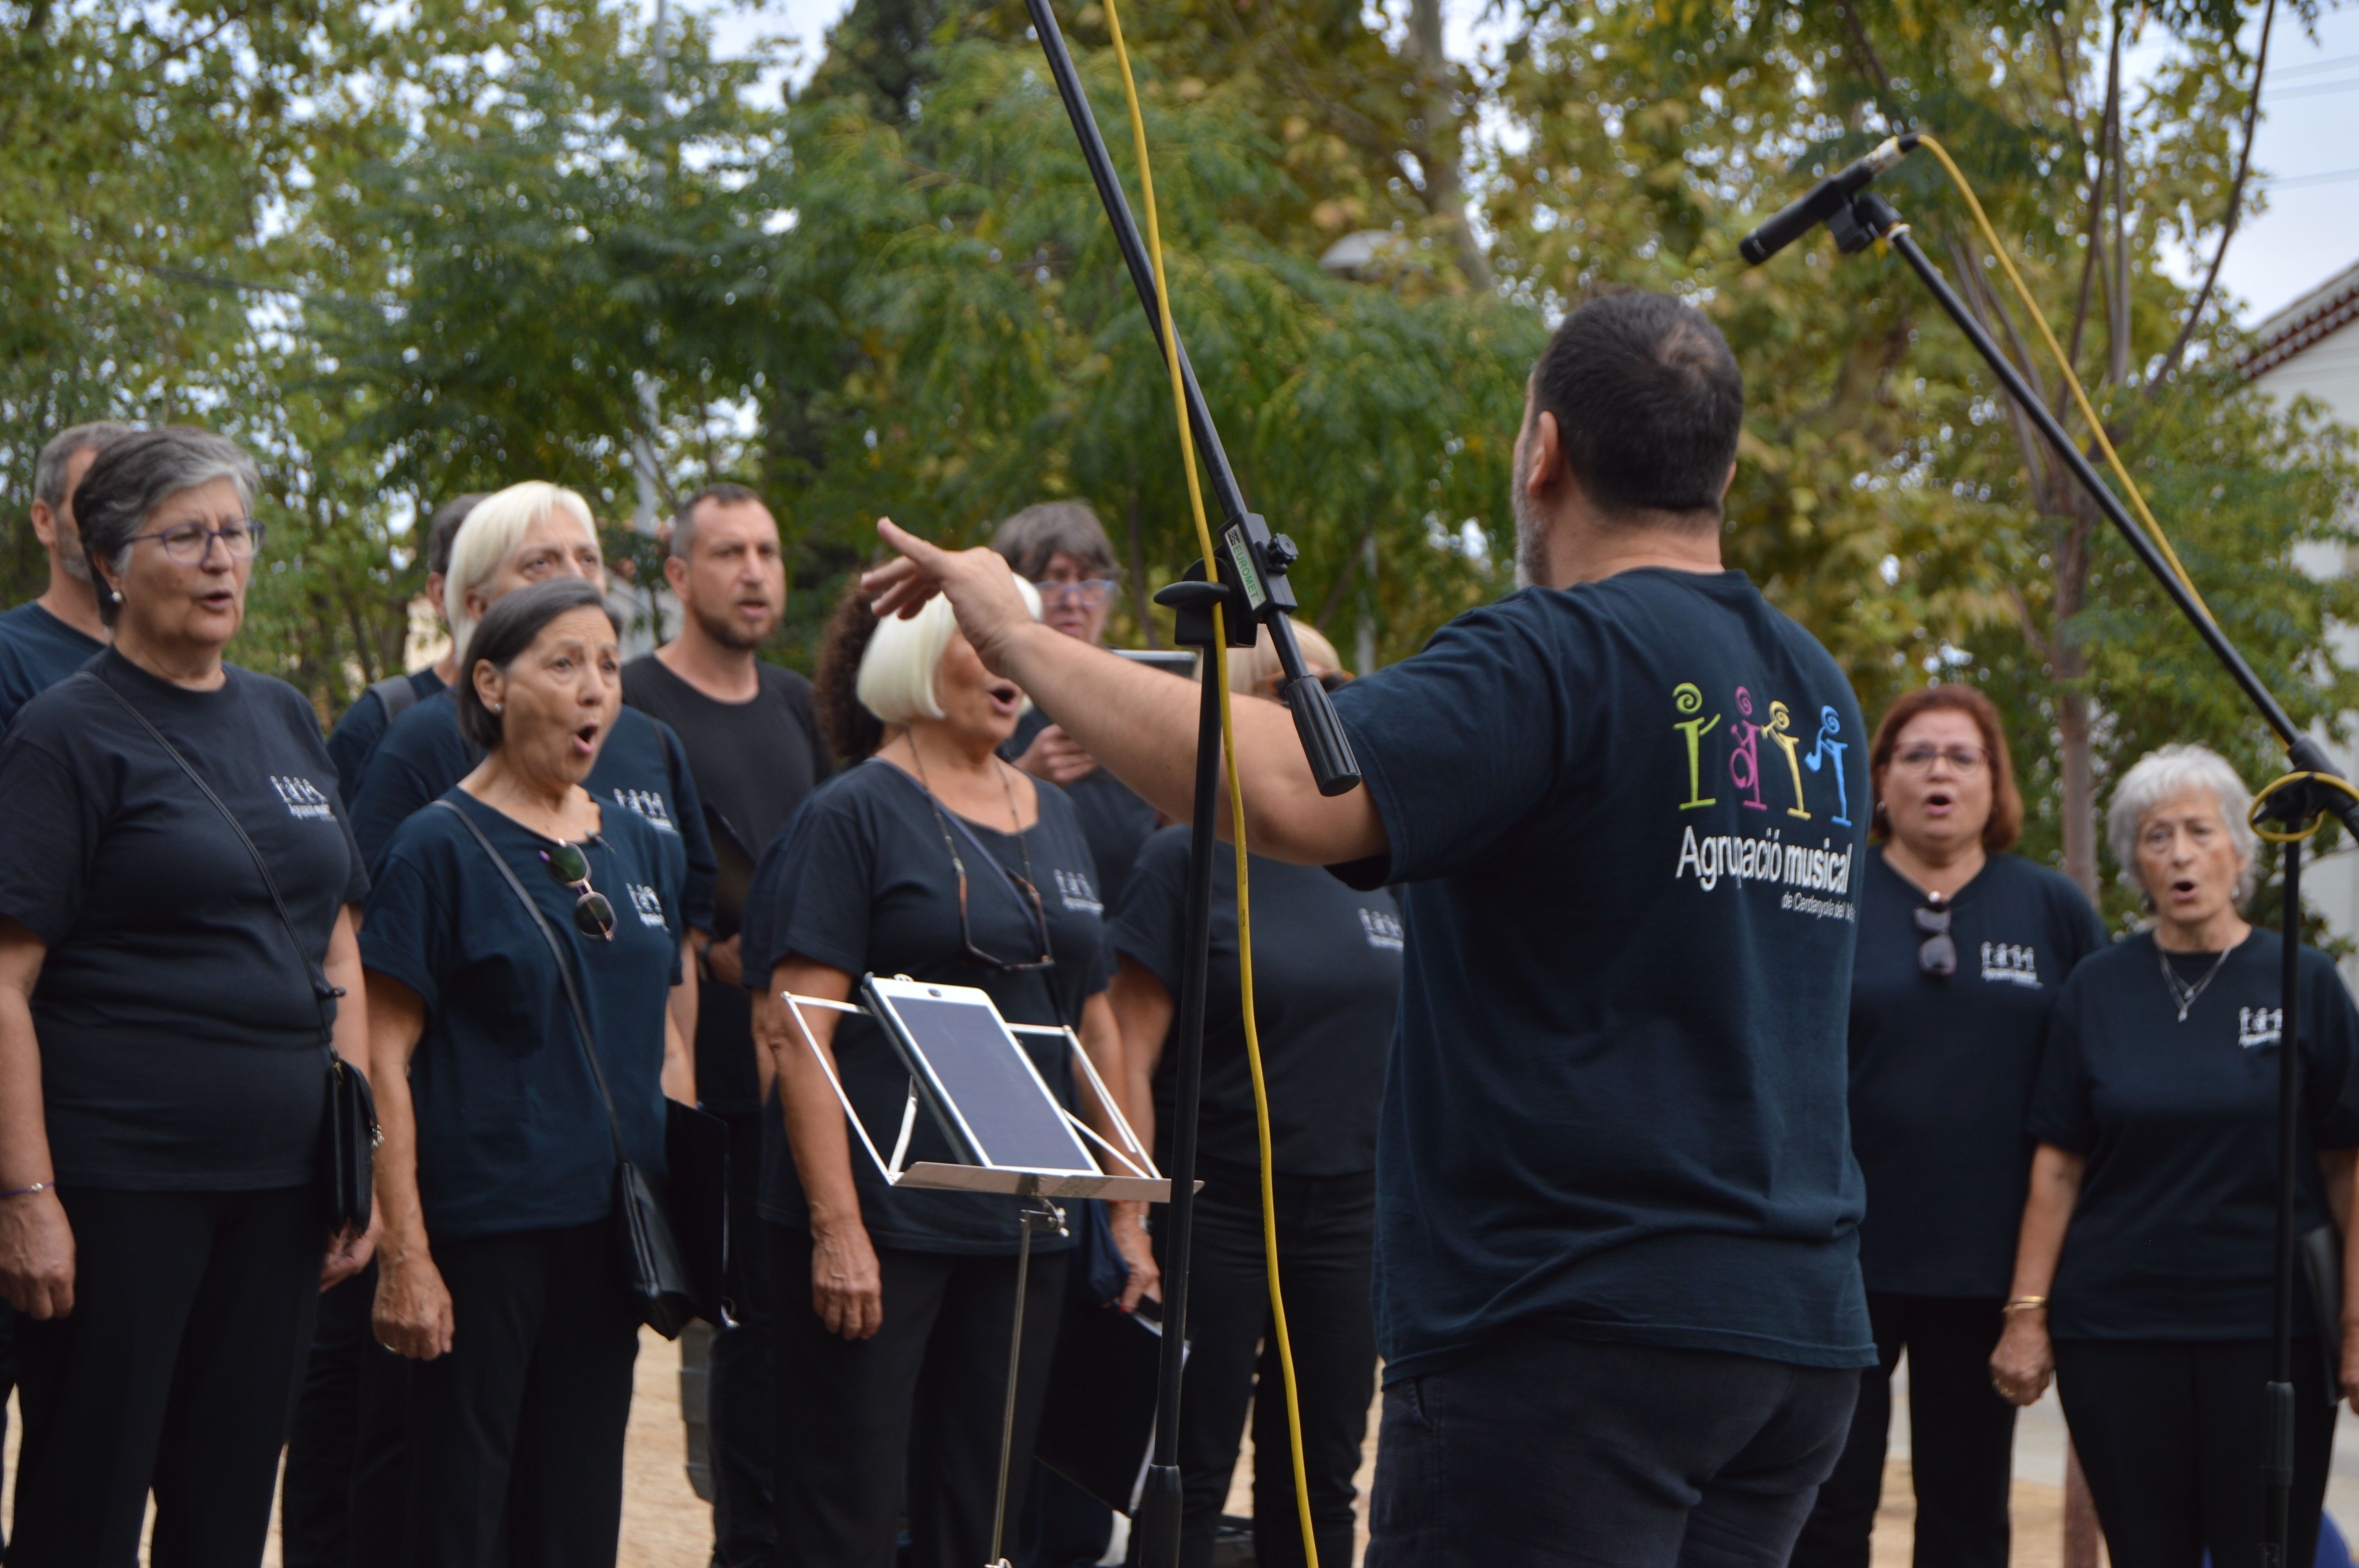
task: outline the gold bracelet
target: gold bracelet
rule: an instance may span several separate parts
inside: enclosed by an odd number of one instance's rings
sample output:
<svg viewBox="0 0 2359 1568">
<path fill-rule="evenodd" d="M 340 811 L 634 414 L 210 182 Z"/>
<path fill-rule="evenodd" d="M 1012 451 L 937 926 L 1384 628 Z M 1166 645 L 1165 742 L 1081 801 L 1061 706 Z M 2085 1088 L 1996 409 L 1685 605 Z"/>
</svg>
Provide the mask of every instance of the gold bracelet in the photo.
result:
<svg viewBox="0 0 2359 1568">
<path fill-rule="evenodd" d="M 2003 1313 L 2011 1314 L 2020 1311 L 2043 1310 L 2048 1305 L 2049 1298 L 2044 1295 L 2028 1295 L 2011 1299 L 2004 1304 Z"/>
</svg>

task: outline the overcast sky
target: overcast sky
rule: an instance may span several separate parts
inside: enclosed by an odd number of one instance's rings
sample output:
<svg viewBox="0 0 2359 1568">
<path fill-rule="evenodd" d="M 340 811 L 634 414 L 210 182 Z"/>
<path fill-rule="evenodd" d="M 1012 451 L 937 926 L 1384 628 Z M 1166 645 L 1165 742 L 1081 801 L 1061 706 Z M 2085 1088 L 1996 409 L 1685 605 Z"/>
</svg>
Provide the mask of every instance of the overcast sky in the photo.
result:
<svg viewBox="0 0 2359 1568">
<path fill-rule="evenodd" d="M 2255 157 L 2256 169 L 2267 176 L 2265 212 L 2248 214 L 2230 249 L 2222 280 L 2246 324 L 2254 323 L 2359 260 L 2359 4 L 2321 15 L 2314 40 L 2290 21 L 2290 6 L 2280 5 Z M 723 49 L 764 34 L 787 34 L 801 39 L 803 75 L 823 49 L 824 32 L 847 8 L 848 0 L 757 0 L 756 4 L 724 6 L 687 0 L 712 15 Z M 1444 0 L 1451 7 L 1450 48 L 1462 58 L 1484 44 L 1491 30 L 1469 27 L 1468 21 L 1479 8 L 1472 0 Z M 2191 278 L 2208 263 L 2209 251 L 2201 258 L 2187 258 L 2181 269 Z M 2150 47 L 2133 59 L 2148 67 L 2157 55 Z"/>
</svg>

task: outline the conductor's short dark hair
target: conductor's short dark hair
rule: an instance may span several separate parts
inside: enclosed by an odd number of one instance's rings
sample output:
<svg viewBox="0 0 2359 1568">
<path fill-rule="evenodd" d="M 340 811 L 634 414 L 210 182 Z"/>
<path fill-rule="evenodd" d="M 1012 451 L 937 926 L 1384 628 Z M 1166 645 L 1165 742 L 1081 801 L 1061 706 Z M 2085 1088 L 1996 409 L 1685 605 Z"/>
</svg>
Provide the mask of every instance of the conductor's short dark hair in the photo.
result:
<svg viewBox="0 0 2359 1568">
<path fill-rule="evenodd" d="M 1532 375 L 1533 416 L 1553 414 L 1569 469 L 1590 502 L 1609 514 L 1719 512 L 1724 479 L 1734 459 L 1744 412 L 1743 377 L 1722 333 L 1699 309 L 1667 294 L 1631 291 L 1591 298 L 1571 313 L 1557 330 Z"/>
<path fill-rule="evenodd" d="M 459 531 L 473 509 L 489 492 L 473 492 L 460 495 L 445 503 L 432 514 L 427 536 L 426 567 L 429 574 L 447 578 L 454 542 Z"/>
<path fill-rule="evenodd" d="M 474 667 L 486 662 L 504 673 L 555 619 L 578 609 L 597 609 L 620 633 L 620 628 L 599 589 L 586 579 L 566 576 L 513 590 L 497 600 L 475 625 L 468 643 L 467 665 L 453 688 L 459 728 L 467 740 L 486 751 L 496 749 L 504 739 L 503 717 L 485 708 L 473 682 Z"/>
</svg>

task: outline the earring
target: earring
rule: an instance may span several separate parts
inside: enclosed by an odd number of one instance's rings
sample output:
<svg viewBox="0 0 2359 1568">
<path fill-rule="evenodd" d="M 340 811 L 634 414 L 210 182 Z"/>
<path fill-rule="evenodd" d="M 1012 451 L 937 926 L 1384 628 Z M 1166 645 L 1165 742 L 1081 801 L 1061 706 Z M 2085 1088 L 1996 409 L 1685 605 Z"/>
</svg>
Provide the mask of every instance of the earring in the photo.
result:
<svg viewBox="0 0 2359 1568">
<path fill-rule="evenodd" d="M 502 710 L 502 704 L 495 702 L 489 705 L 491 713 L 499 714 Z"/>
<path fill-rule="evenodd" d="M 119 589 L 110 590 L 112 601 L 118 606 L 124 602 L 122 594 Z"/>
</svg>

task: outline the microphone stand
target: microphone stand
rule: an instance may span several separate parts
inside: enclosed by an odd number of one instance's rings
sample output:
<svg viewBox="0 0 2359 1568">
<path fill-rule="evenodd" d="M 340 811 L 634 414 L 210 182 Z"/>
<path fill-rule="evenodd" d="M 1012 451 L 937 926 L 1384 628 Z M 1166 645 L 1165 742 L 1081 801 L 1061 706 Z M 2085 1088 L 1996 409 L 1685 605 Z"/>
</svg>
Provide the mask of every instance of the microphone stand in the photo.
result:
<svg viewBox="0 0 2359 1568">
<path fill-rule="evenodd" d="M 2296 774 L 2337 775 L 2318 741 L 2298 730 L 2287 712 L 2169 567 L 2156 546 L 2058 421 L 1917 244 L 1897 211 L 1865 185 L 1897 158 L 1871 157 L 1825 182 L 1745 241 L 1744 254 L 1756 264 L 1819 220 L 1825 221 L 1841 252 L 1849 255 L 1880 241 L 1900 254 L 2138 557 L 2284 745 Z M 2287 1568 L 2295 1426 L 2292 1374 L 2292 1333 L 2300 1116 L 2298 1020 L 2300 841 L 2284 845 L 2284 932 L 2271 1380 L 2265 1389 L 2263 1568 Z M 2267 794 L 2267 814 L 2289 824 L 2310 823 L 2330 811 L 2359 838 L 2359 798 L 2299 776 Z M 1897 139 L 1901 153 L 1916 144 L 1913 135 Z"/>
<path fill-rule="evenodd" d="M 1133 1527 L 1144 1568 L 1177 1568 L 1183 1494 L 1178 1448 L 1193 1227 L 1205 989 L 1209 949 L 1223 730 L 1220 690 L 1215 682 L 1213 608 L 1219 605 L 1228 646 L 1251 648 L 1259 625 L 1267 626 L 1285 676 L 1282 690 L 1322 795 L 1338 795 L 1360 785 L 1360 773 L 1323 686 L 1308 671 L 1288 617 L 1297 603 L 1286 573 L 1299 557 L 1294 543 L 1248 510 L 1182 344 L 1164 343 L 1153 266 L 1049 0 L 1025 0 L 1029 17 L 1158 348 L 1178 361 L 1192 438 L 1222 515 L 1214 560 L 1195 562 L 1185 579 L 1157 592 L 1156 600 L 1176 611 L 1175 642 L 1199 650 L 1200 704 L 1181 982 L 1177 1005 L 1171 1195 L 1162 1265 L 1164 1299 L 1156 1419 L 1149 1465 Z"/>
</svg>

